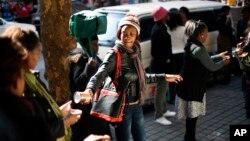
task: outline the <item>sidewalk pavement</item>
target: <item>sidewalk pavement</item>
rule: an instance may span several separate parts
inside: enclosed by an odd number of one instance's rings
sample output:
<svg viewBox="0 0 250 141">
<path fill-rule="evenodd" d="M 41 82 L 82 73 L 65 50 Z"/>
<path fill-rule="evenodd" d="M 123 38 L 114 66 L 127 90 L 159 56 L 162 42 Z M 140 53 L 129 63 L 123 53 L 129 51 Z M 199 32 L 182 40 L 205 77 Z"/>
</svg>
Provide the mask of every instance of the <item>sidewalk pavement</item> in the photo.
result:
<svg viewBox="0 0 250 141">
<path fill-rule="evenodd" d="M 202 117 L 198 118 L 197 126 L 196 131 L 196 139 L 204 141 L 229 141 L 229 129 L 230 125 L 250 124 L 250 119 L 246 119 L 244 105 L 244 97 L 243 93 L 241 89 L 241 75 L 237 75 L 232 77 L 230 84 L 217 84 L 207 89 L 207 108 L 206 115 Z M 154 122 L 154 108 L 146 107 L 144 111 L 145 119 L 145 123 L 146 137 L 147 141 L 183 141 L 184 136 L 185 132 L 185 119 L 179 120 L 174 117 L 168 119 L 172 121 L 172 125 L 165 126 L 158 124 Z M 174 105 L 168 105 L 171 110 L 174 110 Z"/>
</svg>

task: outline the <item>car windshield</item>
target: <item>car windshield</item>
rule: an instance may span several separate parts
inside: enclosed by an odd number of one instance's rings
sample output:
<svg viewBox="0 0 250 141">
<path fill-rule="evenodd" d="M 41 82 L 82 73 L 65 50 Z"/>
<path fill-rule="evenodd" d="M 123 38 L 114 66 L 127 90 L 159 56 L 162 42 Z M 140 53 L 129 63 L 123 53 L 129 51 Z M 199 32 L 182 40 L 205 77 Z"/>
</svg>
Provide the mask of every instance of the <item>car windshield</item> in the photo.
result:
<svg viewBox="0 0 250 141">
<path fill-rule="evenodd" d="M 98 35 L 99 40 L 99 44 L 102 46 L 113 46 L 115 44 L 117 28 L 120 20 L 124 17 L 124 14 L 110 13 L 103 13 L 106 14 L 108 23 L 107 24 L 107 30 L 105 34 Z"/>
</svg>

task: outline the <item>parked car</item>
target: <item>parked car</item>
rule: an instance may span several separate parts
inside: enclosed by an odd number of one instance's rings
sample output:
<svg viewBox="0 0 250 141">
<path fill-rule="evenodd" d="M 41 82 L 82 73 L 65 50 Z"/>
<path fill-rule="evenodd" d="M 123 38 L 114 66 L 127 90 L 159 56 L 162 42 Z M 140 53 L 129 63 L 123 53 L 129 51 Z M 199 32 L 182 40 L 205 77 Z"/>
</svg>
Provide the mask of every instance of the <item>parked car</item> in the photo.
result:
<svg viewBox="0 0 250 141">
<path fill-rule="evenodd" d="M 99 55 L 102 60 L 109 49 L 114 46 L 116 38 L 116 34 L 119 21 L 129 12 L 131 12 L 137 16 L 140 22 L 141 30 L 140 37 L 140 41 L 142 52 L 142 63 L 145 70 L 148 70 L 151 60 L 151 43 L 150 36 L 152 27 L 154 23 L 153 18 L 151 12 L 155 6 L 160 5 L 166 8 L 166 9 L 177 8 L 179 9 L 182 5 L 188 8 L 190 12 L 190 19 L 200 20 L 206 23 L 209 31 L 207 41 L 206 39 L 205 46 L 209 53 L 213 53 L 217 52 L 217 41 L 218 31 L 216 27 L 216 21 L 220 8 L 226 4 L 218 2 L 212 1 L 197 1 L 191 0 L 189 1 L 171 1 L 151 3 L 145 3 L 128 5 L 124 5 L 105 7 L 97 9 L 95 10 L 99 12 L 106 14 L 108 22 L 107 29 L 106 33 L 98 36 L 99 38 Z M 146 102 L 152 102 L 153 98 L 155 94 L 155 85 L 150 84 L 148 88 Z M 172 48 L 174 57 L 182 57 L 184 50 L 184 46 L 179 48 Z"/>
<path fill-rule="evenodd" d="M 7 21 L 0 17 L 0 35 L 10 26 L 16 25 L 21 27 L 23 29 L 30 29 L 36 32 L 38 36 L 38 33 L 35 26 L 31 24 L 22 23 L 12 22 Z"/>
</svg>

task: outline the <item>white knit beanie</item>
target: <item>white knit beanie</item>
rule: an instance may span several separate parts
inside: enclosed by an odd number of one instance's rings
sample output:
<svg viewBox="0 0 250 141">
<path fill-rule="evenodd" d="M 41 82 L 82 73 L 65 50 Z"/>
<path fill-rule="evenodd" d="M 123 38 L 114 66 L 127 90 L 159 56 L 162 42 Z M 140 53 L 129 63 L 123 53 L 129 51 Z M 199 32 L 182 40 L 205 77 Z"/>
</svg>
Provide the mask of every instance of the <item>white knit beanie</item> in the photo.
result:
<svg viewBox="0 0 250 141">
<path fill-rule="evenodd" d="M 134 15 L 130 13 L 128 14 L 123 18 L 120 20 L 118 27 L 119 30 L 120 28 L 121 30 L 122 26 L 126 25 L 130 25 L 136 28 L 136 29 L 138 33 L 139 36 L 140 32 L 140 24 L 138 18 Z"/>
</svg>

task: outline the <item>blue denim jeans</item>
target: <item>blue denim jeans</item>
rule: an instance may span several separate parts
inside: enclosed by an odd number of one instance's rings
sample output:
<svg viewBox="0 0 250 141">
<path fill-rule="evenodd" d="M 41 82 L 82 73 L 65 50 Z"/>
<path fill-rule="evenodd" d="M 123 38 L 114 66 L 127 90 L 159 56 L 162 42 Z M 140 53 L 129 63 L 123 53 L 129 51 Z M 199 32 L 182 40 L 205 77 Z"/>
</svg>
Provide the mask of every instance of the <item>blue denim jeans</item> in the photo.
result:
<svg viewBox="0 0 250 141">
<path fill-rule="evenodd" d="M 131 106 L 126 106 L 124 110 L 124 113 L 123 120 L 120 124 L 119 123 L 115 129 L 117 141 L 129 141 L 129 139 L 132 132 L 133 141 L 144 141 L 146 140 L 144 126 L 144 117 L 143 113 L 142 106 L 138 104 Z"/>
</svg>

